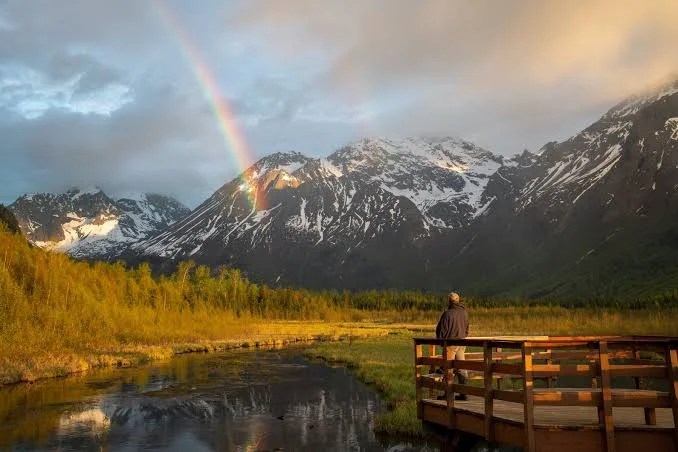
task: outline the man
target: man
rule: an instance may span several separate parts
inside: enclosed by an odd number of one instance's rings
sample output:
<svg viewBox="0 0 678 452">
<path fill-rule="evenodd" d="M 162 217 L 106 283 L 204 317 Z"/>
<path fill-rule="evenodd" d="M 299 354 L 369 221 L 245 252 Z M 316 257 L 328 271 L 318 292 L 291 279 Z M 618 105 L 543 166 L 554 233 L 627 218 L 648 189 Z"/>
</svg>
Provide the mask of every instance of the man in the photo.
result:
<svg viewBox="0 0 678 452">
<path fill-rule="evenodd" d="M 468 315 L 463 304 L 461 302 L 459 294 L 452 292 L 448 295 L 448 308 L 442 315 L 436 327 L 436 337 L 439 339 L 462 339 L 467 337 L 469 330 L 469 322 Z M 465 346 L 456 346 L 453 351 L 453 359 L 464 360 Z M 455 369 L 454 373 L 457 377 L 460 384 L 466 384 L 467 380 L 467 371 Z M 457 394 L 454 400 L 467 400 L 466 394 Z"/>
</svg>

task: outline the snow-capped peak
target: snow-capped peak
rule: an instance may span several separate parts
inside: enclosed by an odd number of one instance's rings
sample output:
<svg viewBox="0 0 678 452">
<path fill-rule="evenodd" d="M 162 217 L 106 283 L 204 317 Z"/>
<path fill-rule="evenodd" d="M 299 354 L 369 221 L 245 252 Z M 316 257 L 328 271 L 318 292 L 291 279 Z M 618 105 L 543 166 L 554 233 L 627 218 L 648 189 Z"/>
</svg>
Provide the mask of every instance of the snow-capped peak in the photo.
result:
<svg viewBox="0 0 678 452">
<path fill-rule="evenodd" d="M 643 93 L 629 97 L 612 108 L 601 118 L 604 120 L 620 120 L 634 114 L 644 107 L 662 99 L 663 98 L 678 93 L 678 80 L 674 80 L 660 85 L 647 90 Z"/>
<path fill-rule="evenodd" d="M 489 178 L 502 164 L 502 158 L 468 141 L 452 137 L 434 138 L 421 138 L 415 137 L 394 139 L 377 137 L 357 141 L 333 153 L 327 159 L 341 174 L 359 178 L 378 184 L 384 189 L 398 196 L 409 198 L 422 212 L 429 223 L 437 227 L 451 228 L 467 224 L 483 206 L 481 197 Z"/>
<path fill-rule="evenodd" d="M 300 168 L 312 159 L 296 151 L 290 151 L 286 152 L 277 152 L 262 158 L 255 163 L 248 171 L 250 172 L 250 176 L 255 178 L 265 175 L 266 172 L 273 170 L 280 170 L 290 174 Z"/>
<path fill-rule="evenodd" d="M 73 200 L 75 200 L 83 196 L 90 196 L 97 195 L 102 193 L 102 189 L 96 186 L 89 186 L 84 188 L 74 187 L 68 190 L 67 192 Z"/>
<path fill-rule="evenodd" d="M 112 198 L 116 201 L 127 200 L 138 202 L 142 202 L 147 201 L 149 194 L 144 192 L 134 191 L 122 191 L 124 192 L 119 192 L 115 194 Z"/>
<path fill-rule="evenodd" d="M 108 196 L 98 187 L 72 188 L 62 194 L 44 193 L 20 197 L 10 206 L 27 238 L 38 246 L 48 249 L 65 252 L 77 257 L 102 258 L 116 257 L 121 250 L 130 244 L 146 237 L 171 224 L 188 213 L 188 209 L 172 198 L 153 194 L 127 193 L 116 200 Z"/>
</svg>

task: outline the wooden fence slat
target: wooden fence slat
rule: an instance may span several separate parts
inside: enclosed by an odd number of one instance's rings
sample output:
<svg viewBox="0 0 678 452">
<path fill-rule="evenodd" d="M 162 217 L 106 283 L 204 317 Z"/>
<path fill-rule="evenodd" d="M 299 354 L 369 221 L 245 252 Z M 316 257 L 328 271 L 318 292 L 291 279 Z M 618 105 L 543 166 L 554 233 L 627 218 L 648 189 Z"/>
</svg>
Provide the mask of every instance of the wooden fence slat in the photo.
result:
<svg viewBox="0 0 678 452">
<path fill-rule="evenodd" d="M 533 392 L 533 401 L 534 405 L 559 406 L 599 406 L 601 401 L 601 396 L 600 392 L 583 390 L 577 391 L 560 391 L 557 389 L 552 389 L 548 390 L 540 390 Z"/>
<path fill-rule="evenodd" d="M 443 367 L 446 365 L 446 361 L 444 358 L 440 357 L 419 357 L 415 360 L 417 364 L 426 365 L 434 367 Z"/>
<path fill-rule="evenodd" d="M 536 452 L 536 446 L 534 426 L 534 414 L 533 391 L 532 362 L 532 349 L 523 344 L 522 350 L 523 378 L 523 394 L 524 416 L 525 446 L 524 448 L 526 452 Z"/>
<path fill-rule="evenodd" d="M 638 348 L 634 346 L 633 351 L 633 357 L 634 361 L 636 361 L 640 359 L 640 352 Z M 634 380 L 634 384 L 636 389 L 641 389 L 641 381 L 640 377 L 636 376 L 635 376 Z M 648 426 L 649 425 L 651 420 L 647 409 L 646 408 L 644 414 L 645 418 L 645 422 Z M 665 371 L 667 368 L 665 365 L 664 367 Z"/>
<path fill-rule="evenodd" d="M 665 348 L 666 365 L 667 365 L 669 377 L 669 392 L 674 424 L 674 439 L 676 450 L 678 450 L 678 353 L 673 344 L 668 344 Z"/>
<path fill-rule="evenodd" d="M 483 372 L 484 370 L 484 366 L 482 361 L 478 361 L 460 360 L 455 359 L 453 363 L 455 369 L 460 369 L 476 371 Z"/>
<path fill-rule="evenodd" d="M 615 445 L 615 436 L 612 403 L 612 398 L 610 374 L 610 367 L 608 355 L 608 346 L 606 341 L 600 341 L 598 345 L 599 347 L 599 359 L 602 401 L 602 407 L 599 407 L 599 419 L 605 430 L 606 446 L 607 452 L 613 452 L 616 450 Z"/>
<path fill-rule="evenodd" d="M 453 384 L 453 390 L 455 393 L 464 394 L 485 398 L 485 391 L 484 387 L 474 386 L 466 384 L 467 385 L 457 384 Z"/>
<path fill-rule="evenodd" d="M 447 345 L 445 348 L 445 358 L 446 362 L 445 369 L 446 396 L 449 428 L 456 428 L 456 419 L 454 407 L 454 398 L 455 396 L 453 388 L 454 382 L 454 369 L 451 367 L 454 360 L 456 346 L 451 346 Z"/>
<path fill-rule="evenodd" d="M 552 365 L 553 363 L 552 354 L 552 350 L 548 349 L 547 348 L 546 352 L 548 356 L 545 361 L 546 366 L 547 365 Z M 547 388 L 551 388 L 553 385 L 555 381 L 555 376 L 551 377 L 547 377 L 546 382 Z M 533 372 L 533 377 L 535 376 Z"/>
<path fill-rule="evenodd" d="M 415 344 L 424 345 L 433 345 L 442 346 L 444 342 L 449 345 L 472 347 L 482 347 L 484 342 L 488 341 L 488 337 L 484 339 L 480 338 L 452 339 L 420 338 L 414 338 Z M 517 350 L 521 348 L 523 341 L 519 339 L 493 339 L 490 343 L 494 346 Z"/>
<path fill-rule="evenodd" d="M 436 353 L 435 354 L 436 346 L 431 344 L 432 345 L 428 345 L 428 355 L 429 359 L 431 359 L 435 357 Z M 429 388 L 429 398 L 435 398 L 436 394 L 435 389 L 431 388 Z M 436 368 L 437 364 L 430 364 L 429 371 L 431 374 L 435 373 Z"/>
<path fill-rule="evenodd" d="M 436 392 L 434 391 L 441 390 L 446 390 L 447 383 L 441 379 L 434 377 L 430 377 L 426 375 L 422 375 L 419 380 L 421 388 L 428 388 L 432 394 Z M 435 395 L 434 397 L 428 397 L 435 399 Z"/>
<path fill-rule="evenodd" d="M 643 391 L 642 393 L 638 394 L 631 392 L 632 390 L 624 391 L 622 390 L 616 393 L 612 391 L 612 403 L 613 407 L 640 407 L 648 409 L 661 408 L 670 408 L 671 404 L 669 394 L 655 391 Z"/>
<path fill-rule="evenodd" d="M 492 363 L 492 369 L 494 373 L 498 373 L 508 375 L 522 377 L 522 365 L 520 364 L 496 363 Z M 494 361 L 494 355 L 493 358 Z"/>
<path fill-rule="evenodd" d="M 622 365 L 610 365 L 610 373 L 611 377 L 635 377 L 636 388 L 640 390 L 640 377 L 653 378 L 659 378 L 663 379 L 667 378 L 667 368 L 665 364 L 662 363 L 658 365 L 637 365 L 633 364 L 629 365 L 626 364 Z"/>
<path fill-rule="evenodd" d="M 533 378 L 548 378 L 556 376 L 596 376 L 599 370 L 597 364 L 533 364 Z"/>
<path fill-rule="evenodd" d="M 493 390 L 493 399 L 516 403 L 523 403 L 524 396 L 522 391 L 502 390 Z"/>
<path fill-rule="evenodd" d="M 417 364 L 417 360 L 422 356 L 423 352 L 422 345 L 415 344 L 415 379 L 416 395 L 417 411 L 417 415 L 419 419 L 423 419 L 423 406 L 421 401 L 422 399 L 422 389 L 421 385 L 422 367 L 421 365 Z"/>
<path fill-rule="evenodd" d="M 492 433 L 493 405 L 493 374 L 492 347 L 487 343 L 484 344 L 484 370 L 485 408 L 484 425 L 485 439 L 489 442 L 493 442 Z"/>
</svg>

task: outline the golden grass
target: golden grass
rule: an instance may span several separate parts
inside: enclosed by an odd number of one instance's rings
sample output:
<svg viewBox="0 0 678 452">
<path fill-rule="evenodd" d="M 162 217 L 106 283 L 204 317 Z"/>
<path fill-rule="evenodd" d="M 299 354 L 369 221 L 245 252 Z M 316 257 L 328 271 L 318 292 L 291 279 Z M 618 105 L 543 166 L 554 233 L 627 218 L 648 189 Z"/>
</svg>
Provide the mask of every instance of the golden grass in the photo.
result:
<svg viewBox="0 0 678 452">
<path fill-rule="evenodd" d="M 312 292 L 299 289 L 274 289 L 249 283 L 237 270 L 222 269 L 215 275 L 207 268 L 183 262 L 175 274 L 167 277 L 153 278 L 147 265 L 133 270 L 118 264 L 76 262 L 65 256 L 30 247 L 23 237 L 0 231 L 0 384 L 64 375 L 100 366 L 129 366 L 190 351 L 207 351 L 246 346 L 263 346 L 287 341 L 380 335 L 403 328 L 405 321 L 415 334 L 431 334 L 440 314 L 434 296 L 371 291 L 359 294 Z M 474 308 L 471 303 L 471 335 L 620 334 L 653 334 L 678 335 L 678 308 L 649 303 L 647 309 L 580 308 L 570 309 L 554 305 Z M 408 296 L 417 303 L 404 304 Z"/>
<path fill-rule="evenodd" d="M 33 351 L 29 354 L 21 354 L 23 350 L 10 349 L 4 344 L 0 344 L 0 385 L 22 382 L 30 382 L 43 378 L 62 376 L 85 371 L 92 368 L 113 366 L 124 367 L 135 366 L 152 361 L 167 359 L 177 354 L 197 352 L 217 352 L 232 349 L 254 347 L 278 347 L 293 343 L 361 338 L 388 334 L 390 330 L 379 324 L 367 323 L 340 323 L 281 321 L 253 322 L 246 325 L 234 326 L 229 333 L 224 333 L 218 339 L 214 339 L 212 334 L 201 337 L 193 334 L 190 341 L 170 340 L 165 336 L 160 340 L 120 344 L 111 344 L 105 347 L 95 348 L 84 347 L 75 350 L 52 349 L 46 350 L 42 353 Z"/>
</svg>

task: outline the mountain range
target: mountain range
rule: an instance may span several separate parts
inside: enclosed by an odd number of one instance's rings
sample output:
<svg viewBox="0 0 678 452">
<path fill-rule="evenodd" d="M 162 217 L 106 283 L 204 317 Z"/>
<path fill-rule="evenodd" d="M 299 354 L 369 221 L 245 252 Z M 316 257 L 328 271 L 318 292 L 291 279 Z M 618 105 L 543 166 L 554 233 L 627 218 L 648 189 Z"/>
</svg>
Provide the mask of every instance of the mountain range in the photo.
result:
<svg viewBox="0 0 678 452">
<path fill-rule="evenodd" d="M 46 249 L 68 253 L 74 257 L 92 259 L 116 259 L 132 244 L 164 229 L 191 211 L 173 198 L 156 194 L 131 194 L 115 199 L 110 197 L 97 187 L 84 189 L 73 188 L 64 193 L 58 194 L 47 193 L 23 195 L 9 206 L 20 225 L 24 234 L 33 244 Z"/>
<path fill-rule="evenodd" d="M 133 199 L 111 199 L 99 190 L 73 190 L 63 194 L 24 195 L 10 206 L 27 238 L 39 246 L 67 252 L 78 258 L 149 260 L 160 270 L 167 270 L 187 258 L 214 267 L 225 265 L 241 268 L 251 279 L 271 284 L 324 288 L 405 288 L 435 290 L 454 289 L 479 295 L 532 297 L 637 296 L 678 287 L 678 82 L 621 102 L 586 129 L 564 141 L 548 143 L 535 153 L 526 151 L 510 160 L 459 138 L 365 138 L 318 160 L 295 152 L 276 153 L 263 158 L 215 192 L 211 197 L 190 212 L 175 200 L 157 195 L 143 195 Z"/>
</svg>

